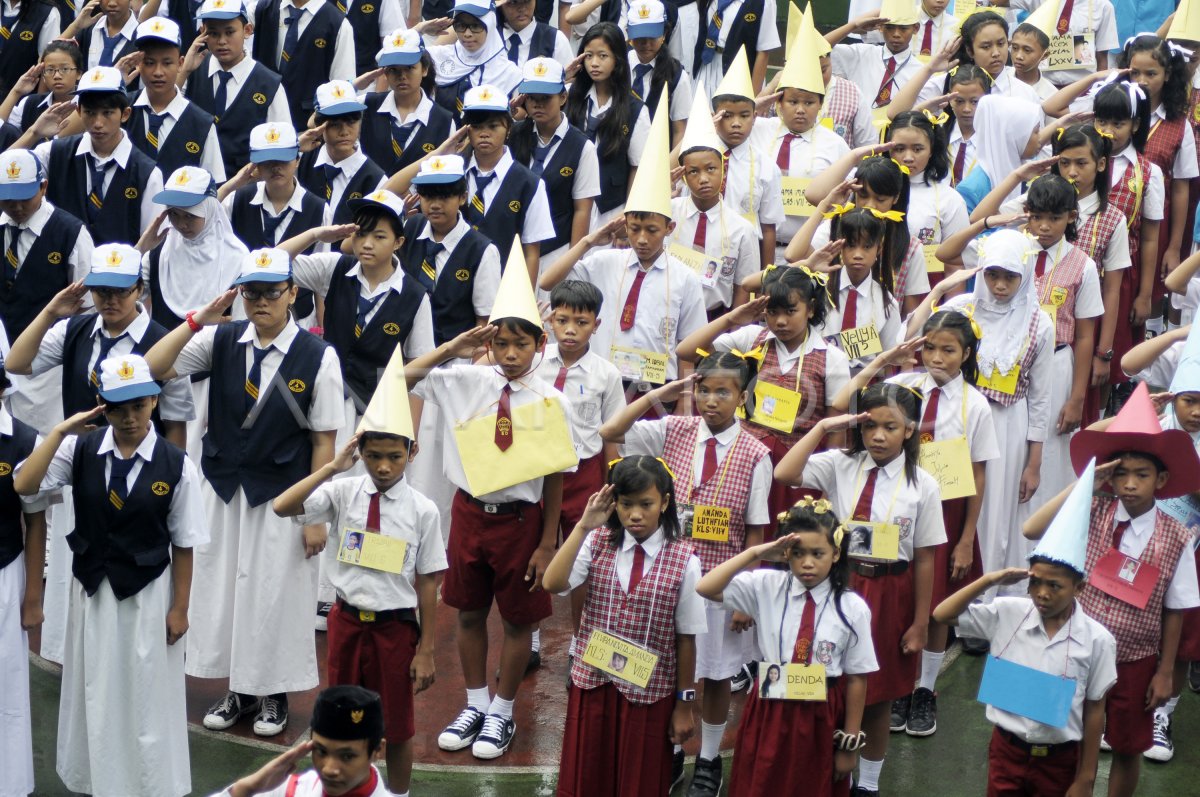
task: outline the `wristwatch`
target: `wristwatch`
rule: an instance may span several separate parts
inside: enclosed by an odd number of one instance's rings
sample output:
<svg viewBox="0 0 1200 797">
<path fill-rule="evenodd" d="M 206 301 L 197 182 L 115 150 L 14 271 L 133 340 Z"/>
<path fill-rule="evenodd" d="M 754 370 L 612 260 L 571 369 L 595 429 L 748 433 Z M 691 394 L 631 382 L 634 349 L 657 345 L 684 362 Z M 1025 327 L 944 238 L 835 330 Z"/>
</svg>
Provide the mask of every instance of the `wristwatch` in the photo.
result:
<svg viewBox="0 0 1200 797">
<path fill-rule="evenodd" d="M 1104 351 L 1097 349 L 1094 355 L 1105 362 L 1111 362 L 1114 357 L 1114 350 L 1110 348 Z"/>
<path fill-rule="evenodd" d="M 696 699 L 696 691 L 693 689 L 687 689 L 685 690 L 678 690 L 676 693 L 676 700 L 683 702 L 694 702 Z"/>
</svg>

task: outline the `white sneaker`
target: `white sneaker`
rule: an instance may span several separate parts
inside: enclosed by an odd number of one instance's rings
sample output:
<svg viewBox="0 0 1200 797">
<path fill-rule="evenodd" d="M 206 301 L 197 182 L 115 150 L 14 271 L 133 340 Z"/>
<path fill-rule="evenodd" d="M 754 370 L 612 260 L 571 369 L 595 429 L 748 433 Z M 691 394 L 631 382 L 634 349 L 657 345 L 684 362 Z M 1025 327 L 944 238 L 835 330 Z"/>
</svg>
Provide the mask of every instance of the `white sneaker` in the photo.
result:
<svg viewBox="0 0 1200 797">
<path fill-rule="evenodd" d="M 1112 750 L 1111 746 L 1107 743 L 1106 735 L 1102 735 L 1100 742 L 1099 748 L 1101 752 L 1111 752 Z"/>
<path fill-rule="evenodd" d="M 498 758 L 504 754 L 510 745 L 515 734 L 515 723 L 513 719 L 494 714 L 487 714 L 483 721 L 482 728 L 472 746 L 472 752 L 475 757 L 481 759 L 493 759 Z"/>
<path fill-rule="evenodd" d="M 1144 758 L 1152 761 L 1164 763 L 1173 759 L 1174 749 L 1171 731 L 1171 722 L 1169 716 L 1156 712 L 1154 719 L 1153 738 L 1153 745 L 1143 753 Z"/>
</svg>

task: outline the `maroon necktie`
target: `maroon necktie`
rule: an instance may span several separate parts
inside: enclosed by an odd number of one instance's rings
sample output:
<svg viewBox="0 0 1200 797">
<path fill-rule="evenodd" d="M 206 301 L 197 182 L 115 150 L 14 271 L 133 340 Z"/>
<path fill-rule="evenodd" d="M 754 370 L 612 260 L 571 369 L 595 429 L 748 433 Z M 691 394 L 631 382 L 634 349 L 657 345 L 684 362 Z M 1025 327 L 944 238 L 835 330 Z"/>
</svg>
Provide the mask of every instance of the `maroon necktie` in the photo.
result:
<svg viewBox="0 0 1200 797">
<path fill-rule="evenodd" d="M 872 466 L 868 471 L 867 480 L 859 497 L 851 519 L 853 520 L 870 521 L 875 488 L 879 468 Z"/>
<path fill-rule="evenodd" d="M 940 388 L 934 387 L 929 395 L 922 419 L 920 428 L 921 434 L 921 442 L 929 442 L 935 439 L 935 428 L 938 409 L 939 399 L 941 392 Z"/>
<path fill-rule="evenodd" d="M 1066 0 L 1056 26 L 1056 31 L 1058 35 L 1065 35 L 1069 29 L 1070 23 L 1070 19 L 1073 9 L 1073 0 Z"/>
<path fill-rule="evenodd" d="M 716 438 L 709 438 L 706 442 L 706 447 L 703 455 L 700 485 L 706 484 L 715 474 L 717 469 L 716 451 L 717 443 Z"/>
<path fill-rule="evenodd" d="M 379 532 L 381 530 L 380 511 L 380 493 L 375 491 L 370 497 L 367 515 L 366 526 L 366 530 Z"/>
<path fill-rule="evenodd" d="M 932 54 L 932 49 L 933 21 L 928 19 L 925 24 L 925 28 L 920 49 L 920 55 L 924 56 L 928 56 Z"/>
<path fill-rule="evenodd" d="M 966 140 L 960 140 L 959 147 L 954 161 L 952 173 L 953 182 L 956 186 L 963 178 L 963 173 L 965 166 L 965 159 L 967 151 L 967 144 Z"/>
<path fill-rule="evenodd" d="M 1035 278 L 1040 279 L 1044 276 L 1048 258 L 1048 254 L 1046 250 L 1042 250 L 1038 255 L 1035 265 Z"/>
<path fill-rule="evenodd" d="M 848 291 L 844 308 L 843 309 L 841 331 L 847 331 L 856 328 L 857 324 L 856 312 L 857 298 L 857 292 L 852 286 Z"/>
<path fill-rule="evenodd" d="M 513 443 L 513 433 L 510 406 L 510 397 L 512 389 L 510 384 L 506 384 L 502 389 L 497 408 L 497 417 L 494 438 L 495 445 L 502 451 L 506 451 Z"/>
<path fill-rule="evenodd" d="M 634 548 L 632 564 L 627 592 L 631 594 L 637 587 L 642 579 L 645 559 L 645 553 L 641 544 L 635 544 Z"/>
<path fill-rule="evenodd" d="M 702 211 L 698 216 L 696 229 L 693 242 L 693 248 L 698 251 L 702 252 L 706 250 L 707 218 L 707 213 Z"/>
<path fill-rule="evenodd" d="M 647 272 L 643 269 L 639 267 L 631 288 L 626 298 L 622 312 L 619 326 L 622 331 L 628 331 L 633 328 L 636 315 L 638 298 L 640 293 L 641 288 Z"/>
<path fill-rule="evenodd" d="M 886 106 L 890 101 L 892 97 L 891 84 L 896 71 L 897 65 L 896 59 L 894 56 L 887 59 L 886 68 L 875 99 L 873 103 L 873 107 L 877 107 Z"/>
<path fill-rule="evenodd" d="M 1131 525 L 1131 520 L 1123 520 L 1118 522 L 1114 530 L 1112 547 L 1119 551 L 1122 540 L 1124 535 Z"/>
<path fill-rule="evenodd" d="M 721 196 L 724 197 L 727 183 L 730 157 L 730 150 L 726 150 L 722 155 L 722 177 L 720 189 Z"/>
<path fill-rule="evenodd" d="M 805 603 L 802 613 L 801 622 L 794 645 L 791 663 L 807 664 L 811 662 L 812 645 L 815 634 L 815 601 L 810 592 L 805 592 Z"/>
<path fill-rule="evenodd" d="M 790 150 L 792 141 L 798 137 L 790 132 L 785 134 L 777 154 L 777 164 L 782 173 L 788 173 L 790 165 Z"/>
<path fill-rule="evenodd" d="M 555 380 L 554 385 L 555 389 L 561 392 L 564 390 L 568 372 L 568 368 L 565 366 L 561 366 Z"/>
</svg>

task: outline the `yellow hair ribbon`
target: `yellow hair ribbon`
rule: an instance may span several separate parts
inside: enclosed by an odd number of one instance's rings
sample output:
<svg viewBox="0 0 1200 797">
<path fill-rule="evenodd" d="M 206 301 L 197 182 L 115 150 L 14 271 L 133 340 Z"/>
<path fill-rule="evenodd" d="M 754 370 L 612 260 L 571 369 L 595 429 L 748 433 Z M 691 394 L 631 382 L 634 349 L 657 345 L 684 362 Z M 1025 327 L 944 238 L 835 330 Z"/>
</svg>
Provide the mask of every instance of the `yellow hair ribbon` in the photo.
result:
<svg viewBox="0 0 1200 797">
<path fill-rule="evenodd" d="M 821 286 L 827 285 L 828 281 L 828 274 L 823 273 L 812 270 L 803 264 L 797 266 L 801 271 L 815 282 Z"/>
<path fill-rule="evenodd" d="M 731 349 L 730 353 L 744 360 L 754 360 L 761 366 L 765 356 L 765 351 L 763 346 L 759 346 L 748 352 L 743 352 L 735 348 Z"/>
<path fill-rule="evenodd" d="M 974 314 L 973 305 L 965 305 L 959 308 L 941 308 L 936 303 L 932 305 L 931 314 L 936 314 L 940 312 L 956 312 L 967 318 L 970 323 L 972 331 L 976 338 L 981 340 L 983 336 L 982 330 L 974 318 Z"/>
<path fill-rule="evenodd" d="M 610 471 L 625 458 L 619 457 L 608 462 L 608 468 Z"/>
<path fill-rule="evenodd" d="M 854 203 L 847 202 L 849 203 L 842 205 L 835 203 L 830 211 L 823 214 L 824 218 L 831 219 L 842 215 L 854 209 L 855 207 Z"/>
<path fill-rule="evenodd" d="M 948 122 L 950 118 L 948 113 L 943 112 L 936 115 L 927 108 L 921 110 L 926 119 L 934 126 L 940 126 Z"/>
<path fill-rule="evenodd" d="M 902 164 L 894 158 L 889 159 L 899 168 L 901 172 L 907 176 L 911 175 L 910 169 L 906 166 Z"/>
<path fill-rule="evenodd" d="M 833 542 L 835 548 L 840 549 L 845 535 L 845 524 L 839 524 L 833 531 Z"/>
<path fill-rule="evenodd" d="M 892 383 L 897 385 L 897 386 L 909 391 L 912 394 L 920 401 L 924 401 L 924 394 L 921 392 L 910 386 L 896 383 Z"/>
<path fill-rule="evenodd" d="M 880 211 L 874 208 L 869 208 L 870 212 L 878 219 L 883 220 L 887 220 L 895 222 L 900 222 L 904 221 L 904 212 L 893 210 L 885 211 Z"/>
<path fill-rule="evenodd" d="M 696 354 L 700 356 L 701 358 L 705 358 L 710 356 L 710 352 L 700 348 L 696 348 Z"/>
<path fill-rule="evenodd" d="M 663 467 L 667 472 L 673 481 L 675 476 L 663 458 L 659 457 L 660 458 L 655 458 Z M 608 469 L 611 471 L 614 467 L 625 459 L 624 457 L 619 457 L 608 462 Z"/>
<path fill-rule="evenodd" d="M 1114 137 L 1112 133 L 1100 130 L 1097 128 L 1096 132 L 1100 137 L 1113 141 Z"/>
<path fill-rule="evenodd" d="M 806 508 L 810 509 L 816 514 L 824 514 L 832 510 L 832 505 L 826 498 L 815 499 L 811 496 L 806 496 L 794 504 L 794 508 Z"/>
<path fill-rule="evenodd" d="M 1056 140 L 1060 141 L 1065 134 L 1066 128 L 1062 127 L 1059 127 L 1056 134 Z"/>
</svg>

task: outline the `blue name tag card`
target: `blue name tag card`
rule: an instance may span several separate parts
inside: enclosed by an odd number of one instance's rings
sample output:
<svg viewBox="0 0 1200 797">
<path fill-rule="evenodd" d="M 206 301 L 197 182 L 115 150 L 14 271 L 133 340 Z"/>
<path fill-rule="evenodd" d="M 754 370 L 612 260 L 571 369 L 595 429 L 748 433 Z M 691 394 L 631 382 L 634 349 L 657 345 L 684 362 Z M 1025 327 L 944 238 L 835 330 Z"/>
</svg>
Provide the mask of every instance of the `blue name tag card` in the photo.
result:
<svg viewBox="0 0 1200 797">
<path fill-rule="evenodd" d="M 977 699 L 1001 710 L 1027 718 L 1051 727 L 1062 728 L 1067 725 L 1076 687 L 1076 681 L 988 655 Z"/>
</svg>

